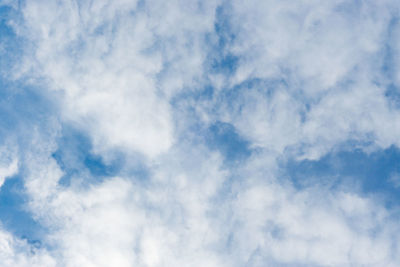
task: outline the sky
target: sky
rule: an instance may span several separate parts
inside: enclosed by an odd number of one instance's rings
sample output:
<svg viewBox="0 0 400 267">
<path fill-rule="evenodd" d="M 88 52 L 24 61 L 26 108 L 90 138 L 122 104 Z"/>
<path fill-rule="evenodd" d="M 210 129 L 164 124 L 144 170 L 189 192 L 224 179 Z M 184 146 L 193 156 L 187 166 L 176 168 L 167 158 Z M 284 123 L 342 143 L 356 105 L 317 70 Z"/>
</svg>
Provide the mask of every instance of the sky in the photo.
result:
<svg viewBox="0 0 400 267">
<path fill-rule="evenodd" d="M 194 267 L 329 266 L 400 266 L 400 72 L 400 2 L 396 0 L 325 0 L 250 0 L 246 1 L 204 0 L 0 0 L 0 267 L 153 267 L 190 266 Z"/>
</svg>

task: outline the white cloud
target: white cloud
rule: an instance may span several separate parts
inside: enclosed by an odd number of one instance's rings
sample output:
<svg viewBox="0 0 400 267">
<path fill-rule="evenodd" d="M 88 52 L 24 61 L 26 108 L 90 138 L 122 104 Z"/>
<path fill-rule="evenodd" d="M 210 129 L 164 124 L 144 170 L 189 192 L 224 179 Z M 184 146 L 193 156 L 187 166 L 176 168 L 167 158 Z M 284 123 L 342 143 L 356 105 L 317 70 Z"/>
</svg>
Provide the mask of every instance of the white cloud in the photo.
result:
<svg viewBox="0 0 400 267">
<path fill-rule="evenodd" d="M 214 211 L 213 198 L 217 196 L 219 189 L 226 178 L 227 173 L 220 169 L 221 159 L 218 154 L 209 154 L 203 147 L 198 147 L 188 159 L 179 149 L 153 164 L 154 175 L 147 181 L 141 182 L 140 178 L 130 177 L 125 178 L 115 177 L 87 188 L 75 187 L 64 188 L 57 185 L 57 180 L 61 178 L 62 173 L 51 156 L 51 149 L 43 153 L 35 153 L 35 158 L 29 159 L 30 171 L 26 183 L 31 199 L 30 207 L 36 218 L 50 231 L 44 241 L 53 247 L 52 253 L 60 266 L 180 266 L 230 266 L 211 248 L 218 243 L 218 233 L 213 224 L 214 220 L 210 213 Z"/>
<path fill-rule="evenodd" d="M 15 152 L 10 148 L 10 145 L 4 145 L 4 146 L 0 148 L 0 187 L 3 185 L 6 179 L 18 173 L 18 159 Z"/>
<path fill-rule="evenodd" d="M 320 190 L 312 190 L 300 192 L 293 191 L 274 185 L 261 186 L 257 185 L 248 188 L 239 193 L 234 205 L 235 215 L 241 226 L 233 229 L 233 243 L 239 245 L 239 260 L 259 257 L 265 262 L 271 261 L 289 264 L 314 264 L 318 266 L 347 266 L 351 265 L 360 266 L 365 265 L 374 266 L 381 265 L 394 266 L 399 259 L 392 256 L 393 251 L 391 245 L 397 228 L 384 227 L 381 231 L 380 225 L 389 225 L 384 209 L 372 203 L 369 199 L 364 199 L 350 193 L 334 193 L 326 192 L 322 195 Z"/>
<path fill-rule="evenodd" d="M 32 43 L 20 72 L 32 74 L 41 79 L 45 79 L 49 88 L 63 91 L 62 101 L 64 118 L 77 124 L 92 135 L 95 145 L 95 150 L 102 151 L 112 148 L 135 150 L 152 157 L 167 150 L 174 141 L 173 133 L 174 129 L 169 102 L 174 93 L 185 87 L 192 87 L 196 79 L 201 79 L 203 59 L 206 53 L 201 47 L 205 40 L 205 34 L 213 30 L 214 15 L 212 11 L 216 4 L 178 1 L 172 3 L 148 2 L 139 7 L 136 1 L 120 1 L 100 2 L 82 1 L 78 3 L 71 1 L 56 2 L 36 1 L 28 1 L 23 8 L 25 27 L 16 26 L 17 30 Z"/>
<path fill-rule="evenodd" d="M 382 1 L 378 3 L 367 1 L 357 4 L 341 1 L 327 1 L 322 4 L 316 1 L 301 1 L 294 4 L 286 1 L 249 1 L 244 4 L 240 1 L 233 2 L 226 18 L 230 23 L 234 36 L 233 41 L 226 47 L 227 51 L 238 58 L 237 70 L 225 85 L 232 91 L 238 90 L 238 93 L 228 93 L 219 91 L 219 95 L 236 95 L 236 97 L 223 97 L 223 105 L 219 102 L 206 107 L 214 120 L 222 120 L 233 124 L 238 130 L 240 134 L 250 140 L 254 146 L 276 151 L 280 153 L 289 150 L 299 154 L 300 158 L 316 159 L 328 152 L 336 146 L 349 141 L 354 141 L 378 148 L 386 148 L 393 144 L 398 145 L 400 112 L 389 105 L 385 94 L 388 81 L 384 68 L 384 58 L 387 48 L 387 32 L 392 22 L 392 12 L 399 8 L 391 1 Z M 208 110 L 219 110 L 218 116 Z"/>
<path fill-rule="evenodd" d="M 11 266 L 218 266 L 259 266 L 285 264 L 336 266 L 396 266 L 400 261 L 396 242 L 399 230 L 393 214 L 378 201 L 353 191 L 328 190 L 317 187 L 300 190 L 283 181 L 278 168 L 277 158 L 292 153 L 299 158 L 317 159 L 346 141 L 369 142 L 369 146 L 383 148 L 398 144 L 400 112 L 389 106 L 385 94 L 386 79 L 380 69 L 386 32 L 393 8 L 391 1 L 364 1 L 360 8 L 344 1 L 302 1 L 295 3 L 287 1 L 237 1 L 225 6 L 234 40 L 225 49 L 239 58 L 237 71 L 225 77 L 207 73 L 208 53 L 218 36 L 213 29 L 218 1 L 40 1 L 24 2 L 22 9 L 23 25 L 13 22 L 16 32 L 26 40 L 25 59 L 15 77 L 33 78 L 33 83 L 59 93 L 54 102 L 61 105 L 62 118 L 52 115 L 54 121 L 36 129 L 23 143 L 20 162 L 12 159 L 4 168 L 5 177 L 15 174 L 19 163 L 24 165 L 24 183 L 33 217 L 49 231 L 42 239 L 51 249 L 29 253 L 31 246 L 5 232 L 0 238 L 4 261 Z M 122 150 L 129 166 L 132 155 L 139 152 L 149 157 L 142 162 L 149 173 L 145 179 L 124 169 L 119 175 L 85 186 L 79 183 L 63 186 L 58 184 L 64 172 L 53 157 L 62 125 L 70 123 L 91 136 L 95 152 L 106 158 L 111 150 Z M 258 148 L 247 161 L 229 167 L 218 152 L 210 151 L 191 128 L 198 122 L 200 131 L 216 120 L 230 122 L 253 148 Z M 219 81 L 213 100 L 184 99 L 175 106 L 169 104 L 177 95 L 202 89 L 210 81 Z M 248 80 L 256 81 L 251 85 L 245 85 Z"/>
<path fill-rule="evenodd" d="M 0 228 L 0 259 L 2 266 L 7 267 L 30 267 L 28 266 L 36 267 L 49 266 L 47 267 L 57 266 L 55 260 L 44 250 L 36 247 L 30 244 L 25 240 L 17 239 L 10 233 Z"/>
<path fill-rule="evenodd" d="M 85 188 L 79 186 L 61 187 L 54 183 L 48 183 L 40 187 L 34 187 L 36 182 L 57 181 L 62 174 L 51 156 L 51 150 L 41 155 L 36 153 L 37 161 L 31 160 L 30 172 L 26 184 L 32 198 L 30 206 L 35 217 L 50 231 L 43 241 L 52 246 L 51 254 L 60 266 L 187 266 L 261 266 L 265 264 L 298 264 L 324 266 L 375 265 L 394 266 L 399 262 L 397 247 L 393 245 L 398 238 L 398 228 L 395 217 L 378 202 L 371 198 L 361 197 L 352 192 L 332 191 L 317 187 L 299 190 L 279 180 L 273 157 L 259 155 L 234 170 L 224 170 L 221 156 L 201 146 L 182 144 L 154 162 L 151 167 L 153 174 L 144 182 L 138 177 L 115 177 Z M 193 151 L 188 158 L 188 150 Z"/>
<path fill-rule="evenodd" d="M 236 35 L 236 39 L 231 49 L 235 54 L 242 56 L 237 78 L 233 81 L 241 81 L 248 77 L 271 78 L 283 75 L 282 71 L 287 71 L 294 74 L 299 82 L 305 82 L 308 87 L 303 89 L 309 93 L 314 93 L 331 87 L 341 80 L 358 65 L 361 61 L 377 52 L 383 44 L 387 24 L 391 18 L 390 13 L 393 5 L 391 1 L 382 1 L 378 3 L 367 1 L 359 4 L 340 1 L 326 1 L 322 4 L 317 1 L 301 1 L 294 4 L 289 1 L 281 1 L 277 3 L 273 1 L 248 1 L 245 6 L 239 1 L 232 3 L 232 22 Z"/>
</svg>

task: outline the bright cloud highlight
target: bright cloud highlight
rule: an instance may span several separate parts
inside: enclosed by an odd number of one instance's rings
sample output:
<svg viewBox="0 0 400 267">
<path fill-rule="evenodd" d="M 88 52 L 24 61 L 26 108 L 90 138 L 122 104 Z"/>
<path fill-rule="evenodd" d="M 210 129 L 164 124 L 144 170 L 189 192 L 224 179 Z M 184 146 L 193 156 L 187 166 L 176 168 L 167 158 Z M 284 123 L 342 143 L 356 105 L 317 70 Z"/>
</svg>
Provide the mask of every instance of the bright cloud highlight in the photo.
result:
<svg viewBox="0 0 400 267">
<path fill-rule="evenodd" d="M 97 266 L 238 266 L 398 266 L 400 262 L 398 208 L 400 143 L 399 74 L 399 3 L 393 0 L 375 1 L 210 1 L 159 1 L 155 0 L 77 1 L 5 1 L 0 6 L 0 210 L 0 266 Z"/>
</svg>

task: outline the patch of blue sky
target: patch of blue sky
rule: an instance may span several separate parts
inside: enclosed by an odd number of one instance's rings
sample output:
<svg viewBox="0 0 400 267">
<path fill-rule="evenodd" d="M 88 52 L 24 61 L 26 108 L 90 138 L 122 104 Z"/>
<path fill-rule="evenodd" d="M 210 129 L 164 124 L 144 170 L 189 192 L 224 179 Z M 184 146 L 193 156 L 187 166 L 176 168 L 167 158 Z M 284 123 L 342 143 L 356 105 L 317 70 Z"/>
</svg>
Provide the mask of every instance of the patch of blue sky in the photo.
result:
<svg viewBox="0 0 400 267">
<path fill-rule="evenodd" d="M 239 59 L 238 57 L 229 52 L 229 47 L 235 39 L 235 36 L 231 28 L 229 12 L 229 4 L 225 3 L 217 8 L 216 13 L 216 21 L 214 25 L 215 32 L 216 36 L 216 40 L 213 42 L 209 41 L 210 47 L 209 55 L 210 73 L 220 73 L 226 75 L 230 75 L 234 74 L 236 70 L 238 65 Z"/>
<path fill-rule="evenodd" d="M 386 43 L 383 48 L 384 49 L 383 54 L 382 71 L 388 79 L 389 78 L 393 78 L 394 71 L 393 67 L 395 62 L 393 56 L 393 46 L 394 46 L 396 42 L 395 34 L 394 32 L 399 23 L 399 19 L 395 17 L 393 17 L 390 21 L 386 34 Z"/>
<path fill-rule="evenodd" d="M 392 84 L 391 84 L 387 86 L 386 90 L 385 95 L 388 99 L 389 103 L 392 107 L 399 108 L 400 108 L 400 90 L 396 85 Z"/>
<path fill-rule="evenodd" d="M 26 240 L 31 243 L 39 244 L 46 231 L 38 222 L 34 220 L 31 213 L 26 209 L 28 200 L 24 190 L 23 180 L 21 176 L 17 175 L 7 179 L 0 189 L 0 220 L 3 227 L 18 237 Z"/>
<path fill-rule="evenodd" d="M 223 156 L 226 166 L 232 166 L 245 160 L 251 155 L 252 151 L 249 142 L 238 133 L 233 125 L 229 123 L 220 121 L 216 121 L 209 123 L 204 122 L 198 117 L 198 113 L 193 108 L 193 106 L 185 106 L 183 103 L 189 99 L 193 100 L 200 104 L 203 101 L 212 101 L 214 94 L 214 89 L 211 85 L 200 90 L 175 97 L 172 103 L 176 108 L 177 112 L 180 112 L 180 116 L 182 116 L 181 109 L 185 110 L 184 115 L 192 119 L 187 119 L 184 126 L 186 130 L 180 133 L 179 140 L 187 140 L 194 145 L 199 144 L 205 144 L 210 150 L 217 151 Z M 218 97 L 217 102 L 218 105 L 231 102 L 233 96 L 229 96 L 225 97 Z M 212 112 L 217 112 L 214 107 Z"/>
<path fill-rule="evenodd" d="M 206 137 L 206 142 L 211 149 L 215 149 L 219 151 L 224 157 L 226 164 L 236 164 L 241 162 L 248 158 L 251 154 L 250 143 L 239 135 L 231 124 L 222 122 L 216 122 L 209 127 Z"/>
<path fill-rule="evenodd" d="M 45 98 L 40 89 L 35 87 L 31 87 L 24 85 L 19 81 L 13 82 L 0 78 L 0 137 L 3 137 L 3 142 L 5 137 L 10 137 L 14 139 L 18 139 L 21 147 L 26 142 L 30 142 L 33 127 L 39 126 L 44 129 L 46 129 L 45 125 L 48 121 L 49 117 L 57 113 L 57 111 L 54 107 L 54 104 L 50 103 L 49 99 Z"/>
<path fill-rule="evenodd" d="M 130 155 L 129 159 L 120 151 L 116 150 L 108 152 L 108 158 L 104 159 L 93 151 L 93 145 L 89 136 L 85 132 L 65 123 L 62 127 L 61 133 L 57 141 L 57 149 L 52 155 L 64 174 L 60 179 L 59 184 L 66 187 L 70 186 L 75 183 L 84 187 L 100 183 L 105 180 L 117 176 L 131 177 L 137 182 L 143 182 L 148 178 L 149 172 L 140 155 Z M 130 164 L 125 164 L 128 159 Z"/>
<path fill-rule="evenodd" d="M 400 108 L 400 90 L 396 84 L 394 80 L 397 72 L 395 61 L 396 55 L 394 48 L 397 44 L 397 40 L 394 33 L 400 22 L 398 16 L 394 16 L 391 20 L 388 26 L 387 32 L 386 43 L 383 53 L 381 70 L 383 77 L 383 82 L 377 84 L 386 87 L 385 96 L 387 97 L 388 101 L 391 106 L 396 108 Z"/>
<path fill-rule="evenodd" d="M 46 106 L 41 99 L 32 90 L 18 91 L 13 90 L 15 85 L 2 81 L 0 88 L 0 136 L 2 144 L 10 136 L 16 139 L 20 148 L 25 146 L 25 144 L 30 142 L 30 138 L 31 130 L 35 120 L 37 123 L 41 116 L 41 112 L 45 112 Z M 25 209 L 27 201 L 26 195 L 24 192 L 22 176 L 18 175 L 7 179 L 0 189 L 0 220 L 3 226 L 8 230 L 20 237 L 36 243 L 40 240 L 43 230 L 39 224 L 32 218 L 28 210 Z"/>
<path fill-rule="evenodd" d="M 304 188 L 316 186 L 324 186 L 333 189 L 341 189 L 345 188 L 353 190 L 363 195 L 370 195 L 382 200 L 389 207 L 396 207 L 400 206 L 400 179 L 396 179 L 400 173 L 400 149 L 394 146 L 383 150 L 379 150 L 369 154 L 359 149 L 337 151 L 328 154 L 318 160 L 305 160 L 301 161 L 289 160 L 282 165 L 282 170 L 297 188 Z"/>
<path fill-rule="evenodd" d="M 110 162 L 106 162 L 99 156 L 93 153 L 92 144 L 90 138 L 80 131 L 68 125 L 64 125 L 62 131 L 61 135 L 58 141 L 58 149 L 53 153 L 53 157 L 64 173 L 64 175 L 60 181 L 60 185 L 69 186 L 73 182 L 72 179 L 79 179 L 79 184 L 86 185 L 103 181 L 105 178 L 117 175 L 121 171 L 124 161 L 122 156 L 118 156 Z"/>
<path fill-rule="evenodd" d="M 11 7 L 7 6 L 1 6 L 0 4 L 0 33 L 2 37 L 9 36 L 14 36 L 14 33 L 12 29 L 8 24 L 9 19 L 14 17 L 16 14 L 14 10 Z"/>
<path fill-rule="evenodd" d="M 233 42 L 235 38 L 235 35 L 233 31 L 232 32 L 232 27 L 230 21 L 231 17 L 229 13 L 229 9 L 230 9 L 229 3 L 225 2 L 223 5 L 219 6 L 216 10 L 216 21 L 214 25 L 215 31 L 217 33 L 218 37 L 218 44 L 219 48 L 225 48 L 225 47 Z"/>
<path fill-rule="evenodd" d="M 14 64 L 21 59 L 21 45 L 23 41 L 16 36 L 13 30 L 9 25 L 9 19 L 17 20 L 19 16 L 18 12 L 11 8 L 0 4 L 0 112 L 0 144 L 4 145 L 7 140 L 11 138 L 16 149 L 22 150 L 31 140 L 34 126 L 44 126 L 49 114 L 53 113 L 53 106 L 47 99 L 43 97 L 42 90 L 27 86 L 22 80 L 13 80 L 12 75 Z M 30 243 L 39 246 L 45 231 L 40 224 L 33 219 L 32 215 L 27 208 L 28 199 L 24 190 L 23 179 L 23 169 L 19 174 L 6 179 L 4 184 L 0 188 L 0 221 L 3 227 L 20 238 L 25 239 Z"/>
<path fill-rule="evenodd" d="M 198 115 L 193 106 L 185 106 L 185 102 L 192 99 L 198 103 L 213 101 L 215 91 L 212 86 L 207 86 L 202 89 L 176 96 L 170 103 L 175 107 L 182 117 L 182 109 L 185 110 L 184 115 L 192 119 L 185 120 L 185 131 L 180 133 L 179 140 L 188 140 L 194 144 L 204 144 L 210 149 L 219 152 L 224 157 L 224 161 L 227 166 L 231 166 L 245 160 L 251 155 L 252 151 L 250 147 L 250 142 L 240 135 L 232 124 L 220 121 L 215 121 L 208 124 L 197 117 Z M 235 99 L 240 98 L 240 90 L 233 90 L 216 97 L 216 105 L 230 105 Z M 211 107 L 211 113 L 218 112 L 216 107 Z"/>
<path fill-rule="evenodd" d="M 51 106 L 50 102 L 45 99 L 39 88 L 33 88 L 28 86 L 21 80 L 14 80 L 12 76 L 16 62 L 20 61 L 22 53 L 21 49 L 23 40 L 16 36 L 13 30 L 9 25 L 10 20 L 17 20 L 19 16 L 18 12 L 8 6 L 0 6 L 0 93 L 0 128 L 1 134 L 10 133 L 18 126 L 23 125 L 25 127 L 33 122 L 37 122 L 43 119 L 44 114 L 48 112 Z"/>
</svg>

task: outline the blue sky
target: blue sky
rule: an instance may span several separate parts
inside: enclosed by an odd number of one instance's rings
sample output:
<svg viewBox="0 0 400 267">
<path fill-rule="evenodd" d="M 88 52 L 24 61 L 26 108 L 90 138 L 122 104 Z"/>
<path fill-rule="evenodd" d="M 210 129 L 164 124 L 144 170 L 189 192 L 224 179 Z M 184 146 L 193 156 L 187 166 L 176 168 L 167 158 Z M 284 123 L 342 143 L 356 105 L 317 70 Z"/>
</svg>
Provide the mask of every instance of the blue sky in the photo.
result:
<svg viewBox="0 0 400 267">
<path fill-rule="evenodd" d="M 319 1 L 160 1 L 156 0 L 72 1 L 10 1 L 0 2 L 0 266 L 45 266 L 122 266 L 399 266 L 400 148 L 400 45 L 399 2 L 393 0 L 348 2 L 339 0 Z"/>
</svg>

